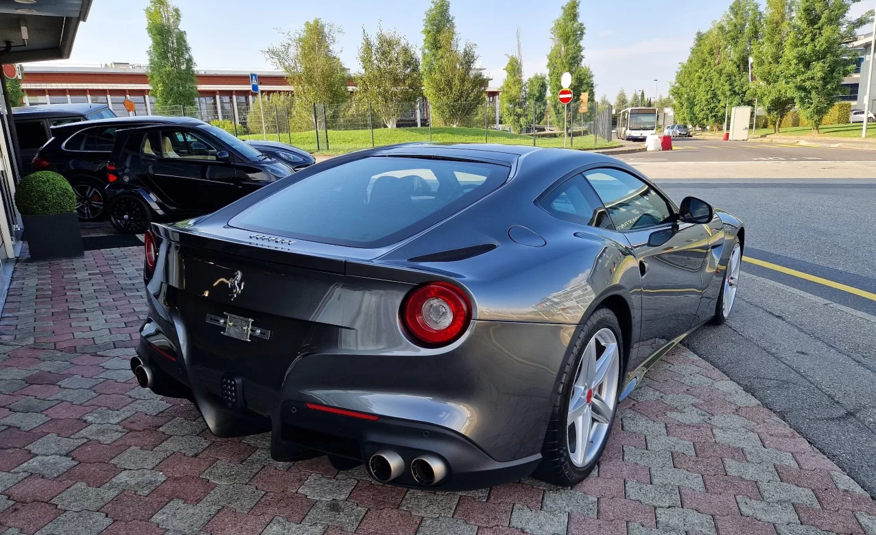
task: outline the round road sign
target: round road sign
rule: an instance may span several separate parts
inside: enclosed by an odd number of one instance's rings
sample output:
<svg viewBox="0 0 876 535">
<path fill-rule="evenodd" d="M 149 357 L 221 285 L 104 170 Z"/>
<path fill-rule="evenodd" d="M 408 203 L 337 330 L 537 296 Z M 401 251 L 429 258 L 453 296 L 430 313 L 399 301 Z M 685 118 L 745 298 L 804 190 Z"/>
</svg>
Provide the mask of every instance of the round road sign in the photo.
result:
<svg viewBox="0 0 876 535">
<path fill-rule="evenodd" d="M 558 94 L 559 101 L 563 104 L 567 104 L 571 102 L 573 98 L 573 92 L 569 89 L 562 89 Z"/>
<path fill-rule="evenodd" d="M 12 79 L 17 77 L 17 67 L 13 64 L 6 64 L 2 66 L 2 68 L 4 74 L 7 78 Z"/>
<path fill-rule="evenodd" d="M 571 73 L 567 72 L 564 72 L 561 76 L 561 84 L 563 88 L 569 88 L 571 85 L 572 81 L 572 77 Z"/>
</svg>

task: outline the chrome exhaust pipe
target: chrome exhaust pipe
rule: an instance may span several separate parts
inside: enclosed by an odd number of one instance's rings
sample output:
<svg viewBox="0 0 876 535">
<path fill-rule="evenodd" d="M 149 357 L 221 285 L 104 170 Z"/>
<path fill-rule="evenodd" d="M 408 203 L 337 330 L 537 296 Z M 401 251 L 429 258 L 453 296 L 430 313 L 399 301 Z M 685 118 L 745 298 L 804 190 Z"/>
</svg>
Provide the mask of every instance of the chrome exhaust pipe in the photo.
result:
<svg viewBox="0 0 876 535">
<path fill-rule="evenodd" d="M 130 366 L 132 373 L 140 366 L 144 365 L 143 364 L 142 360 L 137 356 L 130 358 Z"/>
<path fill-rule="evenodd" d="M 389 482 L 402 474 L 404 470 L 405 464 L 401 456 L 396 452 L 389 450 L 381 450 L 371 456 L 369 460 L 369 467 L 372 477 L 383 483 Z"/>
<path fill-rule="evenodd" d="M 141 364 L 134 370 L 134 374 L 138 385 L 143 388 L 150 388 L 153 383 L 153 376 L 151 370 L 146 366 Z"/>
<path fill-rule="evenodd" d="M 416 482 L 425 486 L 431 486 L 439 483 L 447 475 L 447 467 L 444 461 L 433 455 L 423 455 L 413 460 L 411 464 L 411 472 Z"/>
</svg>

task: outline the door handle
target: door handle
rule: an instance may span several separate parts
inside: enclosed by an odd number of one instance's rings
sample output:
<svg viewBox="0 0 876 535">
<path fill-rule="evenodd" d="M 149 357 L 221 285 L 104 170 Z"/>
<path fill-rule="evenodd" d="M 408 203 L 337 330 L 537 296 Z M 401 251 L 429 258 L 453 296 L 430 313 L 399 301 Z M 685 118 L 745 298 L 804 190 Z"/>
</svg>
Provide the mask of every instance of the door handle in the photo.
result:
<svg viewBox="0 0 876 535">
<path fill-rule="evenodd" d="M 647 271 L 647 264 L 643 261 L 639 261 L 639 265 L 640 275 L 644 277 Z"/>
</svg>

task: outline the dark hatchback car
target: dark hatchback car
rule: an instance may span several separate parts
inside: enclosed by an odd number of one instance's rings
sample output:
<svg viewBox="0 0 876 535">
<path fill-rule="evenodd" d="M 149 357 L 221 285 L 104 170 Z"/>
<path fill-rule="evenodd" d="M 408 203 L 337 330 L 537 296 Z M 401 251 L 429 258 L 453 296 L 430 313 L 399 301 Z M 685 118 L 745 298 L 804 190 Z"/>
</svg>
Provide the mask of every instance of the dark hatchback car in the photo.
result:
<svg viewBox="0 0 876 535">
<path fill-rule="evenodd" d="M 291 168 L 294 171 L 298 171 L 316 163 L 315 158 L 308 152 L 298 148 L 281 142 L 261 140 L 250 140 L 245 142 L 263 153 L 277 160 Z"/>
<path fill-rule="evenodd" d="M 140 117 L 123 117 L 65 124 L 51 128 L 51 139 L 39 151 L 34 158 L 32 164 L 34 170 L 49 170 L 57 172 L 64 176 L 72 186 L 77 198 L 77 211 L 81 221 L 101 220 L 105 215 L 105 190 L 108 184 L 106 166 L 110 158 L 118 130 L 158 124 L 198 125 L 207 124 L 197 119 L 182 117 L 138 116 Z"/>
<path fill-rule="evenodd" d="M 128 233 L 139 233 L 147 230 L 152 220 L 172 221 L 201 215 L 215 211 L 266 185 L 292 174 L 291 169 L 247 144 L 226 131 L 211 125 L 190 123 L 186 124 L 165 124 L 118 131 L 108 167 L 107 208 L 109 220 L 118 231 Z"/>
<path fill-rule="evenodd" d="M 546 481 L 567 486 L 581 481 L 598 464 L 621 402 L 665 353 L 703 323 L 721 324 L 730 316 L 737 292 L 744 239 L 742 221 L 691 196 L 678 205 L 630 165 L 604 155 L 516 146 L 413 144 L 360 151 L 313 166 L 210 215 L 169 225 L 155 224 L 145 236 L 144 282 L 149 309 L 131 365 L 138 383 L 159 393 L 193 399 L 212 433 L 224 437 L 271 431 L 271 455 L 284 462 L 325 453 L 339 470 L 364 463 L 372 476 L 383 483 L 443 490 L 481 488 L 535 474 Z"/>
<path fill-rule="evenodd" d="M 31 162 L 41 147 L 52 137 L 51 128 L 57 126 L 76 122 L 97 120 L 116 117 L 115 113 L 105 105 L 97 104 L 57 104 L 53 105 L 26 106 L 13 108 L 12 116 L 15 124 L 22 160 L 22 171 L 26 173 L 31 170 Z"/>
</svg>

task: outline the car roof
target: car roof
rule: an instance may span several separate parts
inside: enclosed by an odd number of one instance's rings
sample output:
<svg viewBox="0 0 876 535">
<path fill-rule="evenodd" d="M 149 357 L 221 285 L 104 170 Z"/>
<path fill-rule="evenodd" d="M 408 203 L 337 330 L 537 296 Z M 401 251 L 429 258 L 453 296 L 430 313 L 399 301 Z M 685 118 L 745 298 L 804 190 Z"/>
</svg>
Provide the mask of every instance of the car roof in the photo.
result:
<svg viewBox="0 0 876 535">
<path fill-rule="evenodd" d="M 135 124 L 178 124 L 190 126 L 196 126 L 208 124 L 198 119 L 189 117 L 142 116 L 128 116 L 126 117 L 120 117 L 92 120 L 82 123 L 69 123 L 52 127 L 52 131 L 63 130 L 77 130 L 86 127 L 105 126 Z"/>
<path fill-rule="evenodd" d="M 428 156 L 448 158 L 461 158 L 487 162 L 498 162 L 508 165 L 519 163 L 524 159 L 531 160 L 539 165 L 552 161 L 565 162 L 570 165 L 579 166 L 606 161 L 606 157 L 597 153 L 565 149 L 536 147 L 523 145 L 479 144 L 451 143 L 410 143 L 375 149 L 372 154 L 390 156 L 402 156 L 406 155 L 423 157 Z"/>
<path fill-rule="evenodd" d="M 84 116 L 96 111 L 109 108 L 106 104 L 82 103 L 76 104 L 60 104 L 29 106 L 17 107 L 13 108 L 13 116 L 26 116 L 30 118 L 65 116 L 79 114 Z"/>
</svg>

